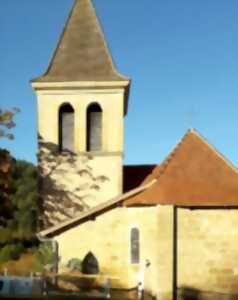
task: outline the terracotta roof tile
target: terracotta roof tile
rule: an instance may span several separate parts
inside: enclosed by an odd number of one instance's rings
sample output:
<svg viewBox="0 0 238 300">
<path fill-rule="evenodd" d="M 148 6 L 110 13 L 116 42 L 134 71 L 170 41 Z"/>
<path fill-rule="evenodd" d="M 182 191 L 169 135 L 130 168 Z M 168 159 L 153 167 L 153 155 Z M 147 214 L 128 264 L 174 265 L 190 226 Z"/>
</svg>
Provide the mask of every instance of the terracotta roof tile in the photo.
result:
<svg viewBox="0 0 238 300">
<path fill-rule="evenodd" d="M 160 170 L 157 178 L 157 182 L 149 188 L 141 193 L 125 201 L 125 205 L 134 205 L 169 204 L 185 206 L 238 206 L 238 170 L 230 163 L 203 138 L 194 130 L 189 130 L 182 140 L 160 166 Z"/>
</svg>

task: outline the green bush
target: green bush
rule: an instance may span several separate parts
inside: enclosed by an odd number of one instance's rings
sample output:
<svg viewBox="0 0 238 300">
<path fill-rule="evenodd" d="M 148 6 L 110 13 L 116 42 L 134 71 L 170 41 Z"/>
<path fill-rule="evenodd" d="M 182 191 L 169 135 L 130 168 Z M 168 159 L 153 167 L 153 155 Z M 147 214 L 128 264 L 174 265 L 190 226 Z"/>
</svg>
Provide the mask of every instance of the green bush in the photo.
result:
<svg viewBox="0 0 238 300">
<path fill-rule="evenodd" d="M 37 257 L 39 261 L 42 265 L 53 264 L 55 259 L 55 256 L 53 252 L 51 243 L 50 242 L 48 243 L 41 243 L 38 249 L 37 253 Z"/>
<path fill-rule="evenodd" d="M 6 243 L 12 240 L 12 235 L 13 235 L 11 230 L 10 228 L 2 227 L 0 225 L 0 243 Z M 1 253 L 1 249 L 0 251 Z"/>
<path fill-rule="evenodd" d="M 81 273 L 82 269 L 82 261 L 80 259 L 76 258 L 73 258 L 69 260 L 67 266 L 71 271 L 80 271 Z"/>
<path fill-rule="evenodd" d="M 24 253 L 25 249 L 23 245 L 20 243 L 16 244 L 9 244 L 3 247 L 0 251 L 0 262 L 5 262 L 13 260 L 15 260 L 19 259 L 22 253 Z"/>
<path fill-rule="evenodd" d="M 13 171 L 12 186 L 13 192 L 12 199 L 15 209 L 14 208 L 13 218 L 12 222 L 8 222 L 8 226 L 14 233 L 14 238 L 17 238 L 21 240 L 29 240 L 34 237 L 37 230 L 38 224 L 38 211 L 39 207 L 38 203 L 37 182 L 37 169 L 34 165 L 30 163 L 25 161 L 17 160 L 14 165 Z"/>
</svg>

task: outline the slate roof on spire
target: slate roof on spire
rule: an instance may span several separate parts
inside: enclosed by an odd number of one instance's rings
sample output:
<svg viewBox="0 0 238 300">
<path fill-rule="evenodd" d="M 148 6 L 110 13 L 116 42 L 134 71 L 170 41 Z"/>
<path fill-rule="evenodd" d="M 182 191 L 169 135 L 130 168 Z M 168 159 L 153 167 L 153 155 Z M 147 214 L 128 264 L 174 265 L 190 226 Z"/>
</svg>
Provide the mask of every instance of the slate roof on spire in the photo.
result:
<svg viewBox="0 0 238 300">
<path fill-rule="evenodd" d="M 64 29 L 62 33 L 57 47 L 47 70 L 44 75 L 32 80 L 32 82 L 62 82 L 85 81 L 124 81 L 129 79 L 120 74 L 116 69 L 114 65 L 101 28 L 95 12 L 95 10 L 90 0 L 75 0 L 75 2 Z"/>
</svg>

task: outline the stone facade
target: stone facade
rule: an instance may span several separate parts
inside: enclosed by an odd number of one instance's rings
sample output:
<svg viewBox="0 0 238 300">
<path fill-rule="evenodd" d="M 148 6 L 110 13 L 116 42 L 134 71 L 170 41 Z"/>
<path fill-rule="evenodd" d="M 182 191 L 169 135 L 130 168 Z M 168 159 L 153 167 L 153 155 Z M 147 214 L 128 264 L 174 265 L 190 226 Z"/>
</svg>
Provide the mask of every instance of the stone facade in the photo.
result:
<svg viewBox="0 0 238 300">
<path fill-rule="evenodd" d="M 189 131 L 164 161 L 144 181 L 147 185 L 131 191 L 127 195 L 122 195 L 122 177 L 124 142 L 124 117 L 127 111 L 130 80 L 117 72 L 109 52 L 93 7 L 90 0 L 76 0 L 71 13 L 50 64 L 45 74 L 31 81 L 37 96 L 38 112 L 40 191 L 42 202 L 44 228 L 49 228 L 39 233 L 39 237 L 53 238 L 59 243 L 60 273 L 72 258 L 82 260 L 91 251 L 98 261 L 101 273 L 109 276 L 112 287 L 126 289 L 137 288 L 139 281 L 143 283 L 146 292 L 160 300 L 201 300 L 212 299 L 233 300 L 238 298 L 238 256 L 237 252 L 238 224 L 238 210 L 228 208 L 237 206 L 238 192 L 238 171 L 218 152 L 193 130 Z M 87 147 L 87 132 L 88 128 L 87 123 L 87 109 L 92 104 L 97 104 L 102 112 L 102 123 L 94 128 L 103 128 L 94 140 L 102 136 L 102 146 L 100 151 L 91 151 Z M 59 112 L 63 104 L 70 104 L 70 115 L 74 111 L 74 121 L 70 119 L 71 131 L 65 136 L 70 137 L 70 151 L 61 151 Z M 131 228 L 139 229 L 139 263 L 131 263 Z M 191 210 L 191 206 L 201 208 Z M 89 211 L 80 214 L 84 209 Z"/>
<path fill-rule="evenodd" d="M 173 246 L 173 208 L 169 206 L 165 207 L 159 206 L 156 207 L 140 208 L 117 208 L 99 216 L 95 221 L 88 221 L 72 229 L 68 230 L 54 238 L 58 242 L 59 248 L 60 266 L 62 270 L 71 258 L 79 258 L 81 261 L 90 250 L 98 260 L 101 273 L 108 275 L 111 279 L 112 287 L 117 288 L 129 289 L 137 287 L 139 280 L 139 274 L 144 267 L 145 275 L 145 290 L 152 295 L 157 296 L 161 299 L 168 300 L 172 299 L 173 277 L 173 254 L 171 250 Z M 130 257 L 130 232 L 133 227 L 138 227 L 140 234 L 140 264 L 131 264 Z M 146 260 L 149 260 L 151 266 L 145 267 Z"/>
<path fill-rule="evenodd" d="M 204 209 L 194 210 L 178 208 L 177 213 L 177 223 L 173 206 L 154 206 L 152 207 L 119 207 L 101 215 L 94 220 L 88 221 L 64 232 L 54 237 L 59 245 L 60 266 L 62 270 L 71 258 L 83 259 L 87 253 L 91 251 L 99 261 L 100 271 L 111 278 L 112 287 L 117 288 L 129 289 L 137 287 L 142 268 L 144 271 L 144 286 L 146 292 L 163 300 L 178 299 L 182 300 L 191 299 L 199 300 L 222 299 L 236 299 L 238 292 L 237 277 L 238 279 L 237 263 L 238 259 L 237 248 L 238 231 L 237 227 L 238 221 L 238 209 Z M 132 227 L 138 227 L 140 234 L 140 264 L 131 264 L 130 257 L 130 232 Z M 146 259 L 151 263 L 145 268 Z M 75 240 L 72 246 L 71 240 Z"/>
<path fill-rule="evenodd" d="M 178 208 L 177 243 L 177 273 L 178 287 L 180 291 L 186 289 L 194 293 L 194 297 L 197 295 L 195 299 L 237 299 L 238 295 L 238 254 L 237 250 L 238 236 L 238 209 L 198 209 L 193 210 Z"/>
<path fill-rule="evenodd" d="M 127 109 L 130 80 L 118 72 L 114 64 L 94 9 L 91 0 L 76 1 L 74 4 L 49 65 L 45 73 L 31 81 L 37 97 L 39 148 L 40 192 L 42 200 L 43 218 L 44 227 L 55 225 L 81 211 L 87 209 L 122 193 L 122 177 L 124 142 L 124 119 Z M 88 114 L 88 108 L 95 105 L 101 113 L 97 126 Z M 97 140 L 99 147 L 89 149 L 87 144 L 93 130 L 93 141 Z M 73 153 L 59 153 L 63 145 L 64 151 L 66 139 L 68 144 L 66 148 Z M 64 109 L 67 105 L 71 116 L 63 118 Z"/>
<path fill-rule="evenodd" d="M 122 170 L 123 150 L 124 122 L 124 88 L 104 89 L 93 89 L 87 90 L 78 88 L 77 90 L 67 89 L 63 91 L 59 89 L 50 90 L 46 88 L 39 89 L 35 86 L 38 100 L 39 160 L 39 167 L 41 178 L 40 194 L 42 199 L 43 217 L 44 228 L 56 224 L 70 217 L 83 210 L 87 209 L 122 193 Z M 61 155 L 59 151 L 59 109 L 63 103 L 68 103 L 74 108 L 75 124 L 75 138 L 74 153 L 70 153 Z M 86 122 L 87 108 L 89 104 L 97 102 L 102 108 L 102 149 L 98 152 L 86 152 L 86 133 L 87 127 Z"/>
</svg>

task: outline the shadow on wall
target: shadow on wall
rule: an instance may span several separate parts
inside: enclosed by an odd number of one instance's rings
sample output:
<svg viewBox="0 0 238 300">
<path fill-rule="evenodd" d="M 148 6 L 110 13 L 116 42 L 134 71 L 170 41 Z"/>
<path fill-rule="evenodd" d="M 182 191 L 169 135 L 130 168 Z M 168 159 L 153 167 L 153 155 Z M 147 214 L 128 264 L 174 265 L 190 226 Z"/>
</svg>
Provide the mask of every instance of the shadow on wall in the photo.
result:
<svg viewBox="0 0 238 300">
<path fill-rule="evenodd" d="M 155 297 L 157 296 L 152 296 L 150 292 L 146 291 L 144 291 L 143 296 L 142 294 L 141 299 L 138 294 L 138 290 L 137 287 L 132 288 L 130 289 L 126 289 L 122 287 L 120 288 L 111 288 L 110 292 L 111 296 L 111 299 L 116 300 L 125 300 L 123 299 L 132 300 L 158 300 L 160 299 Z M 168 299 L 170 299 L 169 296 Z"/>
<path fill-rule="evenodd" d="M 179 295 L 178 299 L 181 300 L 201 300 L 201 294 L 199 290 L 193 288 L 183 287 L 182 288 L 178 290 L 178 297 Z"/>
<path fill-rule="evenodd" d="M 183 287 L 179 289 L 178 290 L 178 295 L 177 300 L 236 300 L 238 299 L 238 295 L 234 294 L 230 293 L 232 294 L 219 293 L 206 291 L 200 291 L 200 290 L 188 287 Z"/>
<path fill-rule="evenodd" d="M 93 171 L 89 164 L 93 157 L 92 155 L 77 156 L 74 152 L 68 151 L 60 152 L 58 145 L 44 141 L 41 136 L 38 136 L 39 144 L 38 163 L 39 161 L 39 184 L 41 208 L 43 218 L 42 227 L 45 228 L 55 225 L 65 220 L 73 217 L 80 212 L 89 209 L 90 207 L 88 200 L 94 197 L 95 193 L 99 192 L 104 182 L 109 181 L 107 177 L 102 175 L 98 176 L 94 176 Z M 77 182 L 73 179 L 71 178 L 77 178 Z"/>
</svg>

